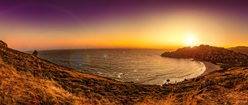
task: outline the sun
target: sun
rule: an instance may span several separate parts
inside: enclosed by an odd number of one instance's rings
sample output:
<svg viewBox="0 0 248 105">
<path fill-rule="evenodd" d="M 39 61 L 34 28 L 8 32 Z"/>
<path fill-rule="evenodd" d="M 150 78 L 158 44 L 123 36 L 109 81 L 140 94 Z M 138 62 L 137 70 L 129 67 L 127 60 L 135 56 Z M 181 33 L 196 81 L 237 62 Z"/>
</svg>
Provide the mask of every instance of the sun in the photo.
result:
<svg viewBox="0 0 248 105">
<path fill-rule="evenodd" d="M 191 47 L 195 46 L 196 44 L 196 38 L 194 34 L 190 33 L 191 34 L 187 34 L 186 37 L 186 41 L 185 45 Z"/>
</svg>

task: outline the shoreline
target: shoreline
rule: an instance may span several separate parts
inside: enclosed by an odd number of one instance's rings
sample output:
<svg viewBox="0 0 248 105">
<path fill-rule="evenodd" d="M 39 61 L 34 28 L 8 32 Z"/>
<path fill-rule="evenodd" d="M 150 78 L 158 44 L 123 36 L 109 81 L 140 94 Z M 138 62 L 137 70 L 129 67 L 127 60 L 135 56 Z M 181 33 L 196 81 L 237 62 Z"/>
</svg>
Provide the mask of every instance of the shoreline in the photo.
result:
<svg viewBox="0 0 248 105">
<path fill-rule="evenodd" d="M 211 73 L 215 71 L 217 71 L 223 69 L 219 66 L 221 65 L 217 65 L 210 62 L 203 61 L 201 62 L 205 65 L 206 69 L 205 70 L 200 76 L 204 76 Z"/>
</svg>

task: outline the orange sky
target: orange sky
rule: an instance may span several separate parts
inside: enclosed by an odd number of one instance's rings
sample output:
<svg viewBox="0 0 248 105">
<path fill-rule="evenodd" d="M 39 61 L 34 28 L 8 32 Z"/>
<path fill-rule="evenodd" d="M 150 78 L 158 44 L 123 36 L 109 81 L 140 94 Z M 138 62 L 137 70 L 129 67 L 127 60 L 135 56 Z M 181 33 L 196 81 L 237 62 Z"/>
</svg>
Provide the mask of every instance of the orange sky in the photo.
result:
<svg viewBox="0 0 248 105">
<path fill-rule="evenodd" d="M 8 21 L 0 19 L 1 24 L 0 27 L 1 34 L 0 39 L 7 42 L 10 47 L 21 50 L 31 50 L 36 49 L 40 50 L 45 49 L 67 49 L 90 48 L 148 48 L 171 49 L 175 49 L 184 46 L 190 46 L 202 44 L 207 44 L 217 46 L 229 47 L 241 45 L 248 46 L 248 21 L 241 16 L 237 16 L 234 14 L 224 13 L 221 11 L 211 11 L 204 9 L 187 9 L 182 8 L 178 9 L 174 9 L 163 11 L 164 10 L 148 12 L 115 18 L 107 18 L 100 21 L 85 24 L 83 23 L 75 27 L 67 27 L 45 28 L 35 27 L 21 22 L 17 23 L 12 21 Z"/>
</svg>

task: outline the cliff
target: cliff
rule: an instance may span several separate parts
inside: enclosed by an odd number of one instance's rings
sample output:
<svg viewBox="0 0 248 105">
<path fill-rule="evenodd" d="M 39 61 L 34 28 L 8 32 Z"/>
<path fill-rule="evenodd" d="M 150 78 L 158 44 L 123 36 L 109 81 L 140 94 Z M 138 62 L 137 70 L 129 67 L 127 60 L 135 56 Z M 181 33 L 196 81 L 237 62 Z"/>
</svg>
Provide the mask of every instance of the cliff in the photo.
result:
<svg viewBox="0 0 248 105">
<path fill-rule="evenodd" d="M 0 100 L 0 104 L 6 105 L 7 104 L 46 104 L 44 105 L 59 104 L 77 105 L 88 104 L 104 104 L 108 105 L 115 104 L 123 104 L 127 105 L 134 104 L 150 105 L 163 104 L 170 104 L 174 105 L 187 104 L 196 105 L 203 104 L 248 104 L 248 67 L 238 68 L 233 68 L 212 73 L 208 75 L 189 80 L 176 84 L 166 84 L 162 86 L 152 85 L 145 85 L 130 83 L 125 83 L 106 78 L 83 73 L 70 69 L 36 57 L 29 54 L 24 53 L 8 48 L 3 44 L 1 44 L 0 51 Z"/>
</svg>

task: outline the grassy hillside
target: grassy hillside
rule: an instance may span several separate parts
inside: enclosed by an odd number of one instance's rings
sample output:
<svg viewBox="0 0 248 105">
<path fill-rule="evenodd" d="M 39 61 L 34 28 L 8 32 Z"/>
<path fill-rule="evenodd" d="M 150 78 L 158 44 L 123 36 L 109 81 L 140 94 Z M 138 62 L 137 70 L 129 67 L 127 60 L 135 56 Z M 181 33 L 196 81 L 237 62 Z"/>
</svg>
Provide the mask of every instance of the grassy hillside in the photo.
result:
<svg viewBox="0 0 248 105">
<path fill-rule="evenodd" d="M 0 84 L 1 82 L 0 89 L 1 89 L 0 94 L 2 98 L 1 99 L 1 104 L 51 104 L 72 103 L 77 103 L 76 99 L 82 101 L 86 101 L 86 97 L 76 97 L 62 88 L 56 82 L 44 79 L 35 78 L 33 75 L 28 74 L 24 74 L 20 75 L 13 66 L 7 65 L 1 61 L 0 64 L 1 73 L 1 77 Z"/>
<path fill-rule="evenodd" d="M 233 50 L 233 51 L 242 53 L 247 54 L 248 54 L 248 47 L 244 46 L 239 46 L 235 47 L 229 48 L 229 50 Z"/>
<path fill-rule="evenodd" d="M 175 105 L 181 104 L 186 105 L 224 105 L 222 104 L 229 105 L 233 105 L 231 104 L 240 105 L 247 105 L 248 103 L 248 68 L 232 68 L 232 69 L 214 72 L 210 74 L 203 77 L 199 77 L 194 79 L 182 82 L 178 84 L 172 85 L 173 89 L 170 93 L 166 99 L 166 102 Z"/>
<path fill-rule="evenodd" d="M 77 105 L 86 104 L 104 104 L 108 105 L 113 104 L 126 104 L 124 105 L 137 104 L 147 105 L 168 104 L 207 104 L 211 103 L 216 104 L 248 104 L 248 69 L 244 67 L 233 68 L 212 73 L 208 75 L 189 80 L 176 84 L 166 84 L 162 86 L 152 85 L 145 85 L 130 83 L 126 83 L 120 82 L 110 79 L 83 73 L 64 67 L 55 64 L 28 54 L 24 53 L 8 48 L 1 41 L 0 46 L 0 97 L 0 104 L 67 104 Z"/>
<path fill-rule="evenodd" d="M 161 55 L 161 56 L 165 57 L 180 58 L 192 58 L 196 60 L 212 62 L 212 63 L 217 64 L 217 63 L 222 65 L 222 67 L 226 69 L 231 67 L 238 66 L 248 66 L 248 55 L 230 50 L 224 48 L 211 46 L 207 45 L 199 45 L 201 46 L 190 47 L 186 47 L 175 50 L 177 51 L 170 52 L 166 52 Z"/>
<path fill-rule="evenodd" d="M 2 60 L 2 65 L 5 65 L 7 68 L 0 70 L 4 72 L 7 71 L 11 71 L 17 75 L 25 80 L 31 80 L 26 82 L 32 82 L 32 85 L 29 84 L 24 86 L 32 86 L 27 90 L 34 91 L 32 95 L 44 95 L 51 96 L 51 94 L 44 94 L 40 92 L 45 91 L 51 91 L 52 87 L 53 87 L 60 91 L 65 91 L 66 95 L 71 95 L 75 98 L 71 99 L 66 98 L 61 92 L 61 95 L 58 95 L 62 99 L 53 99 L 48 97 L 46 98 L 41 98 L 44 96 L 35 96 L 39 104 L 46 103 L 53 103 L 58 104 L 62 102 L 65 103 L 69 103 L 74 104 L 74 102 L 79 103 L 102 104 L 131 104 L 141 102 L 147 97 L 150 99 L 155 100 L 161 99 L 161 94 L 167 94 L 170 89 L 164 89 L 160 86 L 142 85 L 130 83 L 124 83 L 120 82 L 110 79 L 92 75 L 78 72 L 74 70 L 64 67 L 55 64 L 45 60 L 36 57 L 29 54 L 24 53 L 11 49 L 2 46 L 0 49 L 0 57 Z M 34 100 L 27 98 L 23 98 L 23 102 L 30 102 L 24 100 Z M 23 82 L 14 82 L 23 86 Z M 43 88 L 42 85 L 52 85 L 46 87 L 48 88 Z M 18 81 L 21 79 L 16 78 L 12 80 L 16 80 Z M 8 85 L 15 85 L 17 84 L 11 83 Z M 14 96 L 12 100 L 16 100 L 15 99 Z M 14 76 L 10 74 L 6 75 Z M 44 81 L 41 83 L 38 81 Z M 39 88 L 36 91 L 35 88 Z M 55 96 L 52 95 L 52 97 L 57 97 Z M 67 96 L 71 98 L 71 96 Z M 25 95 L 26 94 L 20 94 Z M 12 101 L 10 102 L 16 102 Z"/>
</svg>

